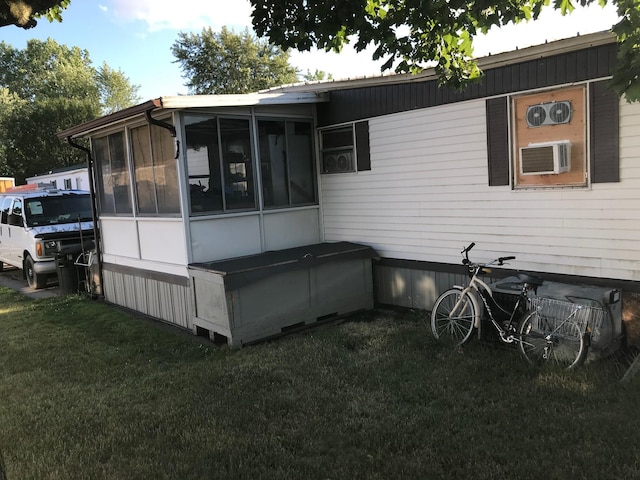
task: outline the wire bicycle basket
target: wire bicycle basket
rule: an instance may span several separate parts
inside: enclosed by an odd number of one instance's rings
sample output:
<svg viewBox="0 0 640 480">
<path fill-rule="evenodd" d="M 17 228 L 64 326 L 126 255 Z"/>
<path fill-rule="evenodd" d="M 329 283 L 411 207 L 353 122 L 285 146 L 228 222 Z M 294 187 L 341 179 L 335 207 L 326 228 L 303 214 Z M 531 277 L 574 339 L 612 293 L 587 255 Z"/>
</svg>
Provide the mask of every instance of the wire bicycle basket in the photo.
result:
<svg viewBox="0 0 640 480">
<path fill-rule="evenodd" d="M 602 332 L 605 316 L 605 312 L 602 307 L 577 303 L 546 297 L 529 297 L 529 303 L 530 311 L 538 311 L 537 322 L 545 322 L 545 325 L 531 325 L 535 328 L 541 329 L 544 327 L 562 332 L 567 320 L 572 321 L 578 324 L 582 332 L 589 330 L 593 341 L 597 342 Z"/>
</svg>

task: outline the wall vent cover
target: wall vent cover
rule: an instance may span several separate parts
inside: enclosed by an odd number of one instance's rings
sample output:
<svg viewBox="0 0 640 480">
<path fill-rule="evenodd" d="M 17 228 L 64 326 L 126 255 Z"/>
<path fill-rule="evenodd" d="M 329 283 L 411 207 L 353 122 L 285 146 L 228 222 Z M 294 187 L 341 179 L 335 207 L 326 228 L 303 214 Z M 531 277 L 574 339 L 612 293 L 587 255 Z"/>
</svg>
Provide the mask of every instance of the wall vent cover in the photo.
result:
<svg viewBox="0 0 640 480">
<path fill-rule="evenodd" d="M 571 101 L 557 101 L 528 106 L 526 113 L 526 119 L 529 127 L 537 127 L 549 125 L 565 124 L 571 122 L 572 112 L 572 108 Z"/>
</svg>

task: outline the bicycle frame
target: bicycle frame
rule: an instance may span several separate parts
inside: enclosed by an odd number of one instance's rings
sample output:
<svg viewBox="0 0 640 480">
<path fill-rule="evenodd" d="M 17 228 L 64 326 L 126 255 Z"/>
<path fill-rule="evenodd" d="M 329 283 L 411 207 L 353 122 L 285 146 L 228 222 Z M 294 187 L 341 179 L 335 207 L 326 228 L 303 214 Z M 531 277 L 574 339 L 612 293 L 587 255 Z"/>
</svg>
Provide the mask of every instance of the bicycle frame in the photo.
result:
<svg viewBox="0 0 640 480">
<path fill-rule="evenodd" d="M 478 266 L 471 279 L 468 286 L 454 285 L 453 287 L 461 290 L 461 294 L 459 299 L 454 306 L 450 315 L 453 316 L 460 310 L 464 296 L 467 295 L 475 302 L 477 307 L 477 297 L 479 296 L 488 315 L 490 321 L 499 334 L 502 341 L 506 343 L 512 343 L 519 340 L 514 334 L 516 332 L 512 328 L 515 318 L 523 300 L 526 301 L 527 297 L 526 293 L 527 289 L 524 284 L 512 312 L 510 312 L 502 307 L 495 299 L 491 287 L 485 282 L 477 277 L 482 270 L 482 266 Z M 488 301 L 487 297 L 491 299 L 496 306 L 502 310 L 504 314 L 509 314 L 508 328 L 506 331 L 502 326 L 495 318 Z M 474 326 L 479 329 L 483 317 L 481 308 L 476 309 L 477 314 L 474 320 Z"/>
<path fill-rule="evenodd" d="M 515 305 L 511 311 L 504 308 L 497 302 L 490 286 L 478 277 L 482 273 L 489 273 L 485 268 L 494 264 L 503 265 L 505 261 L 516 259 L 512 256 L 506 257 L 500 257 L 492 261 L 485 265 L 472 263 L 468 257 L 468 253 L 476 244 L 472 243 L 462 251 L 464 255 L 463 264 L 467 266 L 470 272 L 473 271 L 469 284 L 465 287 L 457 284 L 453 287 L 461 290 L 460 297 L 452 309 L 449 316 L 452 317 L 456 315 L 461 307 L 464 296 L 469 296 L 474 303 L 474 307 L 479 307 L 477 297 L 479 296 L 491 322 L 498 333 L 502 341 L 506 343 L 512 343 L 519 340 L 515 334 L 514 321 L 523 301 L 527 301 L 527 293 L 529 286 L 524 282 Z M 488 298 L 505 314 L 509 314 L 509 319 L 506 325 L 506 329 L 495 319 Z M 483 316 L 483 309 L 476 308 L 476 316 L 474 319 L 474 327 L 480 329 Z"/>
</svg>

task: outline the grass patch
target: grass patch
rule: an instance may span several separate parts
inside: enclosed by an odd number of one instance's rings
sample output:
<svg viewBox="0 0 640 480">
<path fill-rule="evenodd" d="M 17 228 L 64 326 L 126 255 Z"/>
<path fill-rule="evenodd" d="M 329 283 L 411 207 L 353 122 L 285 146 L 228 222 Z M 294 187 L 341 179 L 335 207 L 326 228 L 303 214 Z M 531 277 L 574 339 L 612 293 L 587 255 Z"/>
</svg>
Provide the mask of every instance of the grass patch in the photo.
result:
<svg viewBox="0 0 640 480">
<path fill-rule="evenodd" d="M 108 306 L 76 296 L 34 301 L 0 287 L 0 441 L 9 480 L 46 479 L 357 479 L 638 478 L 640 454 L 636 444 L 640 425 L 637 407 L 640 378 L 622 386 L 618 381 L 624 372 L 614 360 L 592 362 L 576 372 L 531 370 L 514 350 L 476 343 L 452 352 L 433 341 L 421 314 L 378 311 L 357 316 L 344 322 L 236 351 L 138 319 Z"/>
</svg>

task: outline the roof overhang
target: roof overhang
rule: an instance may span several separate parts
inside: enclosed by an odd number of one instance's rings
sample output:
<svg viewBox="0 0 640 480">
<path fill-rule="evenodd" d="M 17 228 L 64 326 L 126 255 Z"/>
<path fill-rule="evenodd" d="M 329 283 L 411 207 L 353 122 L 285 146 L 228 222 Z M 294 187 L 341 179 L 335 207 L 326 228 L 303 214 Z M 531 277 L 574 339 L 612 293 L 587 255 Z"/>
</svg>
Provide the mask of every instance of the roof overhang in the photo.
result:
<svg viewBox="0 0 640 480">
<path fill-rule="evenodd" d="M 475 59 L 481 69 L 485 71 L 504 66 L 543 58 L 616 42 L 616 36 L 609 31 L 603 31 L 590 34 L 580 35 L 570 38 L 552 41 L 546 43 L 477 58 Z M 339 90 L 370 87 L 415 82 L 422 82 L 439 79 L 434 67 L 427 67 L 422 72 L 414 74 L 408 73 L 397 74 L 393 73 L 343 79 L 314 81 L 278 86 L 260 92 L 264 93 L 281 91 L 290 93 L 297 92 L 320 91 L 328 92 Z"/>
<path fill-rule="evenodd" d="M 75 138 L 84 136 L 93 131 L 143 114 L 148 111 L 165 109 L 170 110 L 175 110 L 191 108 L 212 108 L 266 106 L 301 104 L 312 104 L 330 101 L 328 93 L 318 92 L 274 92 L 270 93 L 233 94 L 215 95 L 198 95 L 168 96 L 160 97 L 84 123 L 57 133 L 59 139 Z"/>
</svg>

